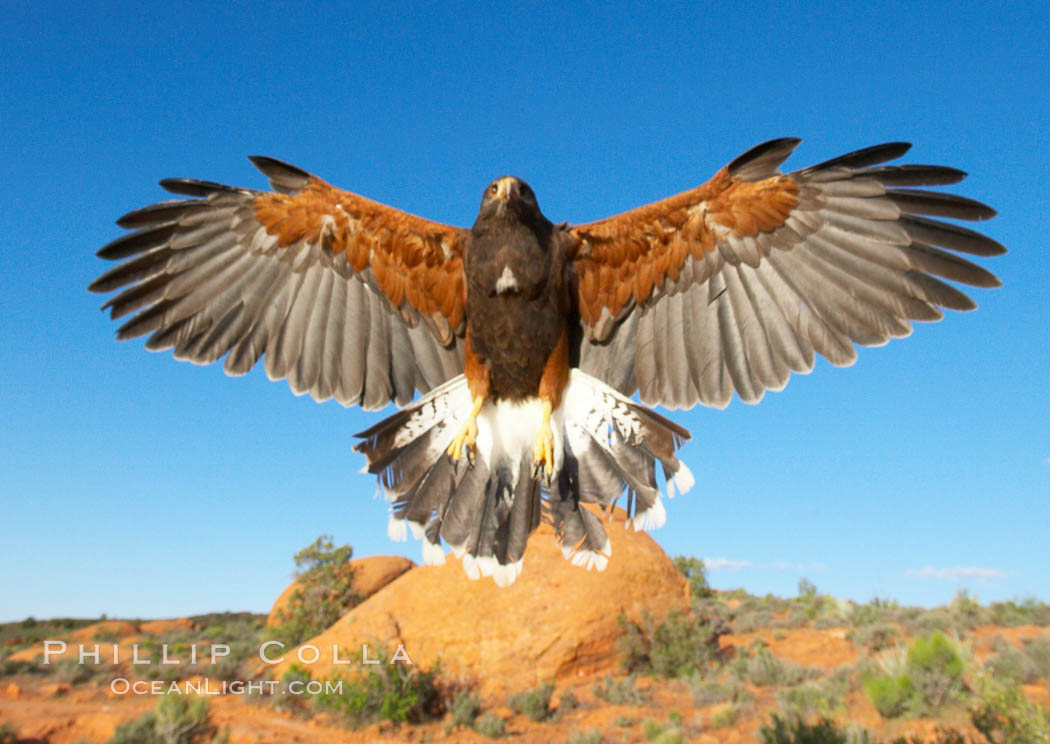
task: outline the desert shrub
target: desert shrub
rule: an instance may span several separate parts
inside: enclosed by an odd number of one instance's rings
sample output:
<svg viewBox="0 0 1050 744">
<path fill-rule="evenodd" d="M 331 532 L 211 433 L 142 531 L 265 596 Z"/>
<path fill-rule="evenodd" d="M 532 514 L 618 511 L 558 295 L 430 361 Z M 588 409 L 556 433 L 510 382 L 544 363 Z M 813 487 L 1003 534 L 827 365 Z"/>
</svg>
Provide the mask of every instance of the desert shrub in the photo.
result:
<svg viewBox="0 0 1050 744">
<path fill-rule="evenodd" d="M 964 647 L 940 633 L 914 639 L 907 649 L 884 654 L 881 661 L 883 673 L 869 673 L 864 676 L 863 687 L 869 698 L 881 715 L 888 718 L 897 717 L 905 714 L 916 715 L 934 713 L 947 704 L 958 700 L 963 690 L 963 680 L 966 670 L 968 653 Z"/>
<path fill-rule="evenodd" d="M 228 656 L 218 657 L 214 664 L 207 664 L 202 667 L 202 672 L 212 679 L 227 681 L 242 679 L 247 676 L 251 676 L 251 672 L 246 667 L 246 659 L 253 658 L 252 664 L 257 665 L 258 658 L 257 653 L 258 645 L 245 644 L 242 640 L 230 644 L 230 652 Z"/>
<path fill-rule="evenodd" d="M 927 610 L 919 608 L 901 608 L 898 613 L 898 621 L 907 633 L 913 636 L 930 635 L 936 633 L 949 634 L 961 637 L 978 626 L 993 622 L 992 613 L 980 605 L 976 597 L 971 597 L 966 590 L 959 590 L 953 597 L 949 604 Z"/>
<path fill-rule="evenodd" d="M 36 664 L 35 662 L 23 660 L 13 660 L 5 658 L 0 666 L 0 673 L 4 676 L 26 673 L 45 673 L 49 671 L 49 667 Z"/>
<path fill-rule="evenodd" d="M 166 641 L 163 637 L 147 639 L 142 643 L 136 656 L 141 661 L 132 665 L 132 670 L 135 676 L 151 680 L 157 680 L 169 683 L 194 674 L 203 674 L 208 667 L 200 662 L 195 666 L 189 665 L 184 658 L 182 664 L 164 664 L 161 645 Z M 169 647 L 169 658 L 178 657 L 178 652 L 175 648 Z M 206 651 L 202 656 L 207 658 Z"/>
<path fill-rule="evenodd" d="M 974 740 L 966 736 L 958 730 L 943 728 L 938 728 L 932 735 L 928 734 L 924 735 L 915 735 L 907 737 L 903 736 L 899 736 L 891 741 L 887 744 L 977 744 Z"/>
<path fill-rule="evenodd" d="M 961 647 L 941 633 L 935 633 L 929 636 L 914 639 L 908 649 L 907 662 L 916 691 L 921 697 L 921 702 L 927 710 L 935 711 L 957 697 L 963 688 L 963 679 L 966 669 L 966 661 Z"/>
<path fill-rule="evenodd" d="M 757 686 L 784 686 L 797 684 L 820 673 L 814 669 L 784 661 L 773 655 L 765 644 L 759 642 L 752 645 L 752 652 L 749 656 L 741 654 L 733 661 L 733 666 L 739 677 Z"/>
<path fill-rule="evenodd" d="M 247 612 L 216 612 L 188 617 L 195 627 L 205 629 L 200 633 L 207 637 L 224 639 L 238 634 L 237 628 L 257 628 L 265 625 L 268 616 L 264 614 L 258 614 Z"/>
<path fill-rule="evenodd" d="M 832 607 L 836 609 L 830 613 L 823 613 L 814 618 L 813 623 L 813 627 L 820 630 L 838 627 L 842 625 L 844 621 L 843 616 L 837 611 L 837 601 L 832 600 Z"/>
<path fill-rule="evenodd" d="M 914 637 L 930 635 L 937 633 L 942 634 L 959 634 L 967 629 L 965 625 L 958 622 L 958 618 L 946 607 L 937 607 L 926 611 L 913 613 L 902 618 L 901 624 L 906 633 Z"/>
<path fill-rule="evenodd" d="M 848 604 L 849 609 L 843 613 L 844 618 L 855 628 L 874 625 L 891 626 L 898 626 L 904 629 L 908 635 L 923 635 L 935 632 L 954 633 L 958 635 L 972 627 L 973 615 L 968 612 L 969 601 L 957 602 L 957 611 L 952 611 L 951 607 L 939 607 L 928 610 L 920 607 L 903 606 L 894 600 L 876 597 L 866 604 L 860 605 Z"/>
<path fill-rule="evenodd" d="M 737 633 L 748 633 L 763 628 L 769 627 L 773 625 L 773 613 L 765 609 L 758 609 L 739 614 L 733 619 L 732 626 L 733 631 Z"/>
<path fill-rule="evenodd" d="M 594 683 L 592 691 L 596 697 L 614 705 L 644 705 L 650 697 L 649 693 L 637 689 L 635 679 L 632 675 L 621 680 L 615 680 L 610 677 L 606 677 L 599 683 Z"/>
<path fill-rule="evenodd" d="M 884 718 L 894 718 L 904 715 L 915 696 L 915 687 L 907 663 L 907 649 L 902 646 L 884 653 L 879 657 L 877 667 L 870 662 L 862 662 L 858 664 L 863 689 L 874 706 Z"/>
<path fill-rule="evenodd" d="M 383 720 L 399 723 L 408 722 L 417 723 L 442 714 L 443 703 L 437 687 L 437 669 L 423 671 L 411 664 L 389 664 L 363 665 L 364 670 L 350 677 L 335 677 L 324 680 L 340 686 L 330 692 L 326 684 L 324 690 L 313 697 L 313 705 L 320 710 L 331 711 L 341 715 L 347 724 L 356 727 Z M 380 656 L 385 658 L 385 654 L 381 649 Z"/>
<path fill-rule="evenodd" d="M 155 711 L 149 711 L 135 719 L 117 726 L 112 737 L 105 744 L 159 744 L 160 740 L 156 737 L 155 726 Z"/>
<path fill-rule="evenodd" d="M 302 692 L 305 688 L 301 687 L 311 680 L 309 673 L 301 667 L 293 664 L 281 677 L 279 686 L 272 698 L 272 708 L 284 712 L 303 714 L 308 713 L 310 697 Z M 298 687 L 299 691 L 293 694 L 289 688 L 292 683 L 301 683 Z"/>
<path fill-rule="evenodd" d="M 1028 684 L 1034 683 L 1050 671 L 1050 641 L 1044 638 L 1024 638 L 1022 648 L 1017 648 L 998 634 L 989 642 L 990 649 L 994 654 L 984 662 L 984 666 L 996 676 L 1002 678 L 1009 678 Z"/>
<path fill-rule="evenodd" d="M 134 664 L 132 668 L 136 676 L 151 680 L 158 680 L 167 683 L 178 680 L 183 677 L 185 665 L 172 665 L 160 663 L 159 651 L 156 657 L 151 663 L 146 663 Z"/>
<path fill-rule="evenodd" d="M 791 607 L 786 619 L 775 621 L 775 626 L 788 627 L 803 627 L 811 625 L 818 628 L 826 628 L 840 625 L 846 622 L 846 616 L 850 614 L 850 603 L 841 602 L 832 596 L 819 594 L 814 584 L 803 578 L 799 583 L 799 596 L 791 601 Z"/>
<path fill-rule="evenodd" d="M 497 715 L 490 713 L 477 720 L 474 727 L 477 732 L 482 735 L 491 738 L 498 738 L 503 736 L 505 732 L 505 723 L 504 719 Z"/>
<path fill-rule="evenodd" d="M 1050 680 L 1050 640 L 1043 638 L 1031 640 L 1026 640 L 1024 644 L 1024 653 L 1028 657 L 1031 668 L 1032 681 L 1039 679 Z"/>
<path fill-rule="evenodd" d="M 991 624 L 1009 627 L 1014 627 L 1023 625 L 1050 626 L 1050 605 L 1033 598 L 1018 601 L 995 602 L 989 605 L 988 610 L 989 620 Z"/>
<path fill-rule="evenodd" d="M 804 600 L 798 600 L 796 604 L 790 609 L 786 617 L 774 619 L 772 623 L 773 627 L 792 628 L 800 628 L 805 627 L 815 620 L 819 611 L 817 607 Z"/>
<path fill-rule="evenodd" d="M 117 631 L 109 630 L 97 630 L 93 635 L 93 641 L 101 643 L 118 643 L 120 639 L 119 633 Z"/>
<path fill-rule="evenodd" d="M 30 647 L 39 643 L 43 640 L 56 638 L 60 635 L 64 635 L 62 631 L 74 629 L 94 623 L 95 619 L 85 620 L 76 620 L 68 618 L 61 618 L 49 620 L 39 620 L 29 617 L 23 620 L 7 623 L 0 623 L 0 659 L 7 655 Z"/>
<path fill-rule="evenodd" d="M 204 630 L 197 634 L 184 633 L 181 638 L 177 635 L 164 637 L 168 643 L 176 643 L 180 640 L 191 643 L 199 637 L 233 646 L 239 642 L 247 642 L 254 643 L 258 641 L 260 632 L 265 628 L 266 617 L 261 615 L 252 615 L 246 614 L 232 614 L 227 618 L 203 626 Z"/>
<path fill-rule="evenodd" d="M 699 670 L 704 670 L 721 662 L 725 656 L 718 639 L 729 631 L 724 623 L 696 614 L 673 609 L 667 615 L 663 621 L 658 623 L 647 613 L 643 615 L 641 624 L 629 622 L 622 613 L 619 620 L 623 633 L 619 642 L 622 665 L 628 673 L 642 673 L 665 677 L 676 677 L 687 676 Z"/>
<path fill-rule="evenodd" d="M 900 642 L 900 634 L 896 626 L 885 623 L 876 623 L 857 627 L 848 634 L 848 639 L 854 644 L 863 648 L 869 653 L 877 653 L 891 647 Z"/>
<path fill-rule="evenodd" d="M 584 731 L 577 729 L 572 731 L 569 737 L 566 741 L 566 744 L 602 744 L 606 741 L 599 730 L 595 729 Z"/>
<path fill-rule="evenodd" d="M 906 672 L 897 675 L 885 674 L 872 675 L 863 681 L 863 689 L 878 712 L 885 718 L 894 718 L 903 715 L 906 711 L 915 694 L 914 684 L 910 675 Z"/>
<path fill-rule="evenodd" d="M 810 720 L 816 717 L 829 718 L 843 710 L 843 702 L 849 690 L 849 676 L 838 674 L 822 680 L 785 688 L 777 692 L 777 701 L 780 708 L 788 715 L 801 720 Z"/>
<path fill-rule="evenodd" d="M 692 598 L 704 598 L 710 596 L 712 592 L 708 582 L 706 566 L 702 560 L 696 557 L 676 556 L 673 560 L 675 566 L 688 581 Z"/>
<path fill-rule="evenodd" d="M 446 726 L 446 733 L 460 726 L 469 728 L 473 726 L 482 709 L 480 699 L 477 693 L 466 690 L 460 690 L 454 696 L 448 706 L 448 711 L 451 715 L 451 719 Z"/>
<path fill-rule="evenodd" d="M 760 627 L 772 627 L 784 624 L 774 618 L 775 615 L 785 615 L 790 612 L 793 600 L 787 600 L 768 595 L 761 597 L 749 594 L 742 589 L 738 589 L 692 600 L 693 615 L 706 618 L 709 624 L 725 626 L 728 632 L 742 633 L 751 631 Z M 727 605 L 732 601 L 737 605 L 731 608 Z"/>
<path fill-rule="evenodd" d="M 95 665 L 81 664 L 75 659 L 65 659 L 54 665 L 52 675 L 56 682 L 74 685 L 80 684 L 88 681 L 94 677 L 95 671 Z"/>
<path fill-rule="evenodd" d="M 1035 681 L 1039 676 L 1029 656 L 1023 651 L 1015 648 L 1006 643 L 1001 643 L 998 648 L 997 653 L 985 662 L 985 668 L 998 678 L 1023 683 L 1029 683 Z"/>
<path fill-rule="evenodd" d="M 848 725 L 845 731 L 846 735 L 846 744 L 875 744 L 875 740 L 873 734 L 865 728 L 859 725 Z M 928 742 L 925 744 L 938 744 L 934 742 Z"/>
<path fill-rule="evenodd" d="M 813 723 L 794 717 L 782 719 L 775 712 L 768 723 L 761 726 L 758 733 L 762 744 L 847 744 L 848 740 L 846 732 L 841 729 L 833 722 L 825 718 Z"/>
<path fill-rule="evenodd" d="M 209 632 L 216 634 L 212 639 L 229 647 L 229 655 L 217 658 L 215 664 L 201 663 L 199 672 L 213 679 L 230 681 L 249 677 L 257 664 L 259 647 L 263 637 L 269 631 L 265 627 L 265 617 L 245 614 L 229 615 L 223 622 L 217 623 L 206 628 L 205 634 Z M 189 637 L 188 642 L 194 642 L 195 638 Z"/>
<path fill-rule="evenodd" d="M 560 694 L 558 704 L 557 711 L 560 713 L 565 712 L 579 708 L 580 704 L 575 694 L 571 690 L 567 690 Z"/>
<path fill-rule="evenodd" d="M 670 722 L 666 724 L 653 719 L 646 719 L 642 725 L 642 732 L 643 736 L 646 740 L 655 744 L 679 744 L 684 741 L 683 733 L 679 726 L 680 722 Z"/>
<path fill-rule="evenodd" d="M 987 674 L 982 674 L 977 677 L 975 698 L 971 710 L 971 720 L 974 726 L 986 739 L 989 744 L 1048 744 L 1050 740 L 1050 712 L 1028 701 L 1017 682 L 999 680 Z"/>
<path fill-rule="evenodd" d="M 108 744 L 206 744 L 210 742 L 225 742 L 226 734 L 217 735 L 216 727 L 211 723 L 209 703 L 205 698 L 191 698 L 180 695 L 164 695 L 153 710 L 147 712 L 138 718 L 117 727 L 112 738 L 108 740 Z"/>
<path fill-rule="evenodd" d="M 289 645 L 297 645 L 332 625 L 350 608 L 360 602 L 361 598 L 353 588 L 353 569 L 349 562 L 352 556 L 352 549 L 348 544 L 335 549 L 330 536 L 321 534 L 312 544 L 295 553 L 294 559 L 297 569 L 294 574 L 299 583 L 286 604 L 277 614 L 281 625 L 271 630 L 273 637 Z"/>
<path fill-rule="evenodd" d="M 18 739 L 18 734 L 16 729 L 10 724 L 0 724 L 0 744 L 15 744 Z"/>
<path fill-rule="evenodd" d="M 793 717 L 782 719 L 777 714 L 773 714 L 769 723 L 760 727 L 759 734 L 762 744 L 876 744 L 870 731 L 856 726 L 850 726 L 844 729 L 831 720 L 825 718 L 812 722 Z M 931 741 L 923 744 L 936 744 Z"/>
<path fill-rule="evenodd" d="M 795 601 L 781 598 L 768 594 L 761 597 L 749 595 L 743 599 L 733 616 L 732 625 L 733 632 L 744 633 L 767 627 L 796 627 L 800 624 L 804 624 L 805 620 L 800 620 L 798 615 L 792 616 L 792 611 L 795 606 Z"/>
<path fill-rule="evenodd" d="M 891 624 L 899 622 L 901 607 L 895 600 L 878 597 L 874 597 L 870 602 L 860 605 L 852 605 L 847 617 L 848 622 L 855 627 L 882 624 Z"/>
<path fill-rule="evenodd" d="M 953 617 L 955 627 L 970 630 L 981 625 L 989 624 L 991 614 L 979 604 L 977 597 L 971 597 L 966 589 L 959 589 L 954 595 L 948 607 L 949 611 Z"/>
<path fill-rule="evenodd" d="M 712 716 L 711 725 L 714 728 L 723 728 L 733 725 L 737 719 L 741 708 L 736 704 L 730 704 L 717 710 Z"/>
<path fill-rule="evenodd" d="M 687 680 L 692 694 L 694 703 L 698 706 L 704 706 L 722 702 L 746 702 L 753 700 L 753 696 L 740 679 L 731 675 L 726 682 L 720 682 L 716 680 L 706 679 L 699 675 L 695 675 Z"/>
<path fill-rule="evenodd" d="M 551 698 L 554 691 L 554 683 L 547 682 L 536 688 L 512 695 L 508 699 L 508 707 L 517 713 L 525 715 L 532 720 L 537 722 L 545 720 L 551 716 L 552 712 L 550 705 Z"/>
</svg>

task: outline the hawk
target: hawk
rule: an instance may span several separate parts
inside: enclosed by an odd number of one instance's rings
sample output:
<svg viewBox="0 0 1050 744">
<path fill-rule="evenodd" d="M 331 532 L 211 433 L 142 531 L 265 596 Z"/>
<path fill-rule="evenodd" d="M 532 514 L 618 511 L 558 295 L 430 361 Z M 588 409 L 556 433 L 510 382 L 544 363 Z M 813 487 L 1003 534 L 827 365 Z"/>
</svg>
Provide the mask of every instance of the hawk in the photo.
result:
<svg viewBox="0 0 1050 744">
<path fill-rule="evenodd" d="M 599 517 L 580 504 L 610 508 L 626 491 L 629 520 L 636 529 L 658 526 L 666 520 L 656 468 L 659 461 L 667 496 L 690 489 L 694 479 L 676 454 L 689 432 L 648 408 L 726 407 L 734 393 L 748 404 L 786 385 L 791 372 L 808 373 L 818 352 L 839 367 L 856 360 L 855 344 L 873 346 L 910 334 L 910 321 L 936 321 L 945 309 L 972 310 L 972 300 L 942 278 L 977 287 L 998 287 L 997 277 L 958 254 L 988 257 L 1006 250 L 985 235 L 939 219 L 984 220 L 996 212 L 977 201 L 920 187 L 957 183 L 966 173 L 937 165 L 886 165 L 911 147 L 900 141 L 866 148 L 785 175 L 778 169 L 801 140 L 785 137 L 756 146 L 731 162 L 701 186 L 610 218 L 580 225 L 554 224 L 543 215 L 531 187 L 516 177 L 500 177 L 485 188 L 476 222 L 469 230 L 430 221 L 342 190 L 297 167 L 264 156 L 250 159 L 270 181 L 270 192 L 189 179 L 161 180 L 164 189 L 182 197 L 132 211 L 117 222 L 133 231 L 101 248 L 99 257 L 122 262 L 89 285 L 93 292 L 121 291 L 102 305 L 115 318 L 130 316 L 117 333 L 119 340 L 148 335 L 145 347 L 202 365 L 223 359 L 227 374 L 244 375 L 262 356 L 270 379 L 286 378 L 295 393 L 376 410 L 393 401 L 401 410 L 356 436 L 391 505 L 389 536 L 422 538 L 425 562 L 442 563 L 447 543 L 471 577 L 489 576 L 504 586 L 518 578 L 528 537 L 543 518 L 551 523 L 566 558 L 586 568 L 604 569 L 612 550 Z"/>
</svg>

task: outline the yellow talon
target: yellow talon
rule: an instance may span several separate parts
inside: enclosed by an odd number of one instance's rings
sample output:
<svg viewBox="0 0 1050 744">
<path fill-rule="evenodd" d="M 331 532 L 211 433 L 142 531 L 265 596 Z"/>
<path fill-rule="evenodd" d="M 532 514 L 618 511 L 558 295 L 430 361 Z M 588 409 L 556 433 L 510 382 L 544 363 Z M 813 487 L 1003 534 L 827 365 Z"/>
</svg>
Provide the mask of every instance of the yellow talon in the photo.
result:
<svg viewBox="0 0 1050 744">
<path fill-rule="evenodd" d="M 554 441 L 553 432 L 550 425 L 550 419 L 552 408 L 550 401 L 544 401 L 543 406 L 541 423 L 536 438 L 533 464 L 535 468 L 542 463 L 548 476 L 553 475 L 554 465 Z"/>
<path fill-rule="evenodd" d="M 455 461 L 459 460 L 461 455 L 475 447 L 478 433 L 477 418 L 484 404 L 484 397 L 476 397 L 473 402 L 473 407 L 470 415 L 452 441 L 447 450 L 448 455 Z"/>
</svg>

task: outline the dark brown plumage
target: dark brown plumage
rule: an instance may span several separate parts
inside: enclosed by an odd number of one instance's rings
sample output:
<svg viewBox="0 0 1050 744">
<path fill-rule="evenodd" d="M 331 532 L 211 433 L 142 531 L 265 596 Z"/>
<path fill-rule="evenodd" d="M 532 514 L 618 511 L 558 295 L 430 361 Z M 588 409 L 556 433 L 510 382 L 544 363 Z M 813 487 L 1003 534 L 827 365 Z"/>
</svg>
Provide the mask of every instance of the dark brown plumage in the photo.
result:
<svg viewBox="0 0 1050 744">
<path fill-rule="evenodd" d="M 566 250 L 572 244 L 568 231 L 556 227 L 543 216 L 530 187 L 519 179 L 505 178 L 494 182 L 486 189 L 478 217 L 471 231 L 470 248 L 465 258 L 467 321 L 467 333 L 471 350 L 488 370 L 490 377 L 489 394 L 494 398 L 518 401 L 537 396 L 544 369 L 559 340 L 568 331 L 569 303 L 566 279 Z"/>
<path fill-rule="evenodd" d="M 148 336 L 147 347 L 203 364 L 223 359 L 228 374 L 245 374 L 262 356 L 271 379 L 287 378 L 294 392 L 376 409 L 392 401 L 405 409 L 362 433 L 359 446 L 392 502 L 390 536 L 423 535 L 426 561 L 444 561 L 442 540 L 461 556 L 470 576 L 491 575 L 502 585 L 517 577 L 528 536 L 543 517 L 551 522 L 567 556 L 580 565 L 604 567 L 611 550 L 598 518 L 580 504 L 612 505 L 625 491 L 635 527 L 658 525 L 664 518 L 655 466 L 660 462 L 669 492 L 688 489 L 692 478 L 675 453 L 688 433 L 629 398 L 664 407 L 726 406 L 734 393 L 749 403 L 785 386 L 791 372 L 810 372 L 817 352 L 839 366 L 855 361 L 855 344 L 878 345 L 911 332 L 911 321 L 937 321 L 943 309 L 972 310 L 973 300 L 942 279 L 983 288 L 999 285 L 994 275 L 958 255 L 994 256 L 1006 250 L 991 238 L 942 219 L 984 220 L 995 210 L 963 197 L 925 189 L 961 181 L 965 173 L 941 166 L 884 164 L 906 153 L 907 143 L 880 144 L 784 175 L 778 169 L 800 140 L 788 138 L 763 143 L 735 159 L 702 186 L 604 220 L 578 226 L 553 225 L 542 215 L 531 189 L 517 178 L 500 178 L 488 187 L 472 230 L 437 224 L 333 187 L 299 168 L 268 158 L 251 159 L 269 177 L 274 193 L 187 179 L 162 180 L 164 189 L 192 198 L 166 201 L 127 214 L 118 224 L 135 231 L 103 247 L 100 257 L 123 261 L 90 285 L 91 291 L 120 291 L 105 304 L 114 318 L 128 316 L 117 338 Z"/>
</svg>

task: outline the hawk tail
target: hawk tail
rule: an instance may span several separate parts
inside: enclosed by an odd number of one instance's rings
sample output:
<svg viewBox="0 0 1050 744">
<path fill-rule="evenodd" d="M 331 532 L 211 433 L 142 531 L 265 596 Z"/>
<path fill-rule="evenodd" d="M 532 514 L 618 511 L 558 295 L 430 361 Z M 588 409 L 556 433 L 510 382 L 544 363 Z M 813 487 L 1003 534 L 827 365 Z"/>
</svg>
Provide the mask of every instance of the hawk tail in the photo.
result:
<svg viewBox="0 0 1050 744">
<path fill-rule="evenodd" d="M 692 487 L 692 475 L 675 452 L 689 436 L 685 430 L 579 370 L 572 370 L 560 404 L 550 419 L 555 439 L 555 466 L 552 476 L 537 475 L 533 467 L 533 448 L 540 420 L 540 400 L 487 402 L 478 418 L 478 436 L 472 460 L 452 461 L 446 450 L 469 414 L 472 400 L 464 377 L 454 378 L 404 409 L 358 435 L 363 439 L 355 448 L 368 458 L 367 471 L 376 474 L 392 510 L 387 534 L 394 540 L 404 540 L 410 532 L 423 540 L 423 562 L 437 565 L 445 561 L 442 539 L 462 562 L 467 575 L 474 579 L 490 575 L 499 586 L 510 585 L 520 576 L 527 539 L 543 519 L 552 525 L 565 557 L 577 566 L 605 570 L 612 548 L 598 515 L 581 504 L 610 508 L 626 491 L 629 522 L 636 530 L 661 526 L 666 518 L 655 468 L 660 461 L 669 497 Z"/>
</svg>

